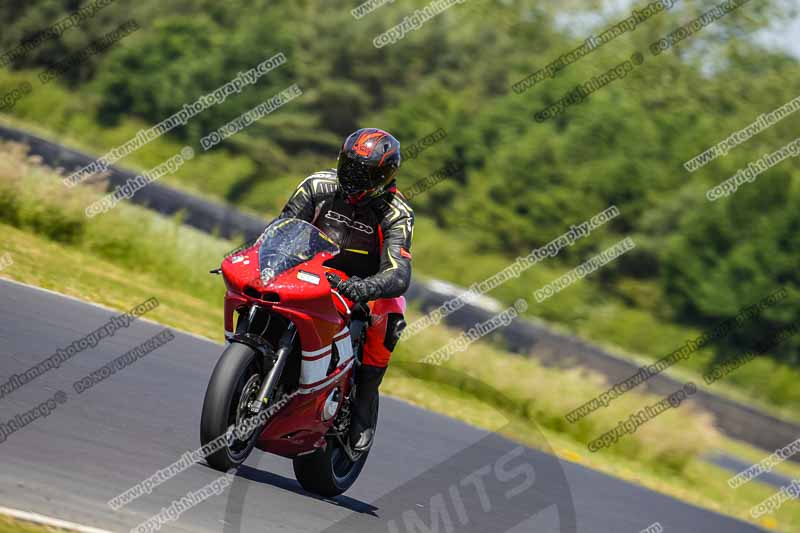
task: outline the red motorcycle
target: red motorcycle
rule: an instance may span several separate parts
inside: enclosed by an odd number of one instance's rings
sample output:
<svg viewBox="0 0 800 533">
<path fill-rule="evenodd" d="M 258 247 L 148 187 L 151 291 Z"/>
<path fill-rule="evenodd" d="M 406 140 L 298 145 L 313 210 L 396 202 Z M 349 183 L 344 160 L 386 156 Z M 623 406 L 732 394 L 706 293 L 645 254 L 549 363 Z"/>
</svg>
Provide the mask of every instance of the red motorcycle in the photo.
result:
<svg viewBox="0 0 800 533">
<path fill-rule="evenodd" d="M 350 405 L 355 393 L 354 376 L 361 359 L 370 308 L 362 304 L 355 305 L 340 295 L 335 288 L 347 275 L 324 265 L 340 248 L 314 225 L 297 219 L 278 219 L 268 226 L 253 246 L 227 257 L 214 273 L 222 273 L 227 289 L 225 300 L 225 327 L 228 344 L 215 367 L 205 397 L 201 421 L 201 441 L 205 447 L 223 435 L 228 445 L 207 456 L 208 465 L 223 472 L 241 465 L 255 448 L 292 459 L 296 477 L 305 490 L 327 497 L 340 495 L 355 482 L 367 459 L 368 451 L 356 454 L 350 447 L 347 436 L 350 419 Z"/>
</svg>

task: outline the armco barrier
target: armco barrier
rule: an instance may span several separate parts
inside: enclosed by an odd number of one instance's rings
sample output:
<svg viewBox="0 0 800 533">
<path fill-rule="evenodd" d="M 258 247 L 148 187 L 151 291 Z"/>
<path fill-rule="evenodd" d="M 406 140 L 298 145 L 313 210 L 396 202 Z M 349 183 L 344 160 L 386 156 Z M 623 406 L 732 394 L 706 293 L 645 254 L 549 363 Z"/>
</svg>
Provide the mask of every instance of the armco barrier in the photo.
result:
<svg viewBox="0 0 800 533">
<path fill-rule="evenodd" d="M 512 351 L 537 358 L 547 365 L 566 367 L 580 366 L 604 375 L 612 383 L 623 380 L 638 371 L 638 365 L 572 335 L 555 332 L 541 323 L 527 319 L 517 319 L 497 333 Z M 254 239 L 266 225 L 266 220 L 243 213 L 232 207 L 193 196 L 160 183 L 153 183 L 136 193 L 132 201 L 167 215 L 184 212 L 186 224 L 207 232 L 216 231 L 227 237 L 242 236 L 246 239 Z M 718 427 L 726 434 L 767 450 L 779 449 L 800 436 L 800 425 L 781 420 L 756 409 L 698 389 L 693 398 L 694 402 L 714 415 Z M 0 139 L 28 144 L 31 153 L 42 157 L 44 163 L 53 167 L 62 167 L 67 174 L 92 162 L 92 157 L 22 131 L 0 125 Z M 407 295 L 409 299 L 418 303 L 425 312 L 437 307 L 453 296 L 435 289 L 424 282 L 415 279 Z M 446 317 L 444 321 L 447 325 L 465 330 L 477 322 L 486 320 L 497 312 L 466 303 L 462 308 Z M 683 384 L 662 373 L 651 378 L 640 387 L 659 396 L 669 394 Z M 121 185 L 136 174 L 116 167 L 109 167 L 111 186 Z M 800 463 L 800 456 L 792 459 Z M 536 383 L 529 386 L 535 389 Z"/>
<path fill-rule="evenodd" d="M 199 198 L 188 193 L 171 188 L 161 183 L 155 182 L 138 191 L 130 201 L 150 208 L 165 215 L 173 215 L 179 212 L 185 213 L 185 224 L 210 233 L 216 231 L 224 237 L 242 237 L 246 240 L 255 239 L 264 228 L 266 222 L 258 217 L 242 213 L 233 207 Z M 22 143 L 30 146 L 30 153 L 42 157 L 44 163 L 52 167 L 62 167 L 66 175 L 91 163 L 94 159 L 87 155 L 22 131 L 6 127 L 0 125 L 0 139 Z M 107 179 L 112 187 L 124 185 L 128 179 L 135 177 L 136 173 L 112 165 L 108 170 L 109 175 Z"/>
</svg>

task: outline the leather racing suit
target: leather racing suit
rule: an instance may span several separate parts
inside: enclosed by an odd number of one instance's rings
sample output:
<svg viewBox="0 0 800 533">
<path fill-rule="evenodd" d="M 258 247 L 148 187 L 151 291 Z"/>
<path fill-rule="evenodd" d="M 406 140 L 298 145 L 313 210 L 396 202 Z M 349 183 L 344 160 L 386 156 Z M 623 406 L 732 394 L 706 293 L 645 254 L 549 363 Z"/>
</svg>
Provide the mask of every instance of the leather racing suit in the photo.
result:
<svg viewBox="0 0 800 533">
<path fill-rule="evenodd" d="M 327 262 L 328 266 L 342 270 L 350 276 L 357 276 L 364 279 L 372 290 L 371 321 L 367 330 L 363 364 L 385 370 L 404 326 L 405 300 L 402 296 L 409 287 L 411 276 L 411 255 L 410 250 L 414 224 L 414 212 L 393 183 L 383 194 L 355 205 L 348 203 L 339 186 L 335 168 L 313 174 L 300 183 L 281 212 L 278 218 L 296 218 L 312 223 L 337 243 L 342 251 Z"/>
</svg>

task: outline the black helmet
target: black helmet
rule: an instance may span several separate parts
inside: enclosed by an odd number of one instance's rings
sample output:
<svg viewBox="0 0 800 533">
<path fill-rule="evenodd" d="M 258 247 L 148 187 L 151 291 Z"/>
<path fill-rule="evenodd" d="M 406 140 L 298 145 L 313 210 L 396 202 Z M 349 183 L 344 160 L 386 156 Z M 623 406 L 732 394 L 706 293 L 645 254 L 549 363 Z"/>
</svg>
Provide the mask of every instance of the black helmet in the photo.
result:
<svg viewBox="0 0 800 533">
<path fill-rule="evenodd" d="M 386 131 L 373 128 L 366 128 L 358 130 L 347 137 L 339 154 L 337 171 L 340 187 L 351 203 L 357 203 L 381 194 L 394 179 L 401 163 L 400 145 L 399 141 Z"/>
</svg>

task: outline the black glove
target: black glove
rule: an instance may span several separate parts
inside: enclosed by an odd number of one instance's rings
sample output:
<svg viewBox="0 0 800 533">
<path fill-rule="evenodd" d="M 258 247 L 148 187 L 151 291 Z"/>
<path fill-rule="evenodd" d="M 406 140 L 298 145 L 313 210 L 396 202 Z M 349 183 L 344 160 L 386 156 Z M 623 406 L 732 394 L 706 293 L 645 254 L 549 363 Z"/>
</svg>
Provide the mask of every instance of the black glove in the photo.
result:
<svg viewBox="0 0 800 533">
<path fill-rule="evenodd" d="M 373 300 L 378 297 L 377 290 L 372 283 L 367 280 L 362 279 L 356 276 L 353 276 L 339 284 L 337 290 L 344 296 L 354 302 L 359 303 Z"/>
</svg>

